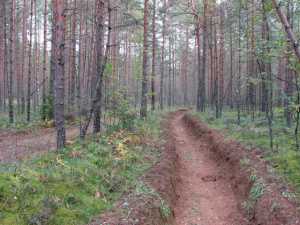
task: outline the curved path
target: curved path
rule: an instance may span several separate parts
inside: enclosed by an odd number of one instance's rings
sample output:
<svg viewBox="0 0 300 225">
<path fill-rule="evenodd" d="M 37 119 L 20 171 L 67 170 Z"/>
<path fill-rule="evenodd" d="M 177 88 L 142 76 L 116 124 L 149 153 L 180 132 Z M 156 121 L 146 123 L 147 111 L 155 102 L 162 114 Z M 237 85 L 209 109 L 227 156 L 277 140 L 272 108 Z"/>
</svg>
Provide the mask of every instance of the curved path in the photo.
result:
<svg viewBox="0 0 300 225">
<path fill-rule="evenodd" d="M 203 140 L 200 138 L 196 139 L 185 125 L 182 119 L 183 113 L 179 113 L 172 122 L 172 131 L 176 141 L 176 150 L 179 157 L 179 174 L 180 182 L 178 185 L 177 193 L 179 193 L 179 197 L 175 209 L 175 220 L 174 225 L 243 225 L 247 223 L 241 214 L 238 208 L 238 203 L 232 190 L 229 181 L 222 177 L 223 172 L 218 166 L 215 161 L 210 158 L 209 150 L 207 140 Z"/>
</svg>

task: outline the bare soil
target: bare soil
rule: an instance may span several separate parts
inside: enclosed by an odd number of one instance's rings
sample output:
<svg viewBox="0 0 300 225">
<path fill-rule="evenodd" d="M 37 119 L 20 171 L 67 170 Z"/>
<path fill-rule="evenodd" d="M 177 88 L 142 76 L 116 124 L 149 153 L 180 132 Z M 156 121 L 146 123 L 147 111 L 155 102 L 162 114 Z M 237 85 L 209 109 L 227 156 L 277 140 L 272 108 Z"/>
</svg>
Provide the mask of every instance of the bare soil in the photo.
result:
<svg viewBox="0 0 300 225">
<path fill-rule="evenodd" d="M 211 196 L 206 206 L 214 206 L 215 210 L 213 210 L 210 219 L 215 216 L 219 218 L 220 215 L 224 217 L 225 223 L 220 220 L 215 219 L 214 223 L 205 223 L 203 224 L 227 225 L 243 224 L 264 225 L 295 225 L 300 224 L 299 204 L 297 199 L 289 197 L 293 190 L 275 174 L 271 166 L 264 160 L 263 155 L 259 149 L 253 149 L 250 151 L 239 143 L 233 140 L 226 140 L 222 134 L 215 130 L 210 129 L 196 118 L 186 113 L 183 115 L 178 115 L 178 120 L 182 122 L 186 130 L 199 141 L 199 147 L 198 151 L 203 151 L 202 155 L 207 155 L 205 165 L 209 164 L 207 167 L 218 173 L 212 175 L 216 178 L 216 182 L 221 179 L 219 186 L 224 185 L 221 191 L 217 186 L 215 190 L 210 190 L 214 187 L 208 187 L 209 182 L 201 185 L 210 189 L 207 196 Z M 254 175 L 261 181 L 264 187 L 263 195 L 255 199 L 254 203 L 250 209 L 246 210 L 245 204 L 249 203 L 251 192 L 255 192 L 253 179 L 250 178 Z M 201 212 L 204 220 L 209 213 L 207 207 Z M 204 201 L 208 197 L 202 195 L 202 198 L 198 198 L 199 201 Z M 222 192 L 226 195 L 231 195 L 231 200 L 225 196 L 221 197 Z M 227 205 L 219 201 L 218 198 L 223 198 L 223 201 L 227 201 Z M 177 216 L 179 222 L 181 222 L 181 218 Z M 201 176 L 197 177 L 203 181 Z M 180 207 L 179 203 L 175 208 Z M 210 195 L 214 193 L 217 196 Z M 198 225 L 202 224 L 198 222 Z"/>
<path fill-rule="evenodd" d="M 0 163 L 6 163 L 15 162 L 38 154 L 42 154 L 56 149 L 56 132 L 54 128 L 38 128 L 40 129 L 35 129 L 31 131 L 25 132 L 20 132 L 22 133 L 11 131 L 0 131 Z M 79 131 L 78 127 L 68 127 L 67 130 L 67 140 L 72 140 L 79 136 Z"/>
<path fill-rule="evenodd" d="M 180 181 L 177 185 L 177 193 L 179 193 L 179 197 L 176 203 L 174 211 L 175 215 L 175 220 L 174 225 L 239 225 L 249 223 L 239 209 L 239 201 L 235 196 L 233 188 L 224 175 L 223 168 L 218 165 L 210 156 L 210 149 L 208 139 L 199 138 L 187 127 L 182 114 L 178 114 L 172 122 L 172 131 L 176 141 L 176 150 L 179 157 L 179 165 L 177 174 Z"/>
</svg>

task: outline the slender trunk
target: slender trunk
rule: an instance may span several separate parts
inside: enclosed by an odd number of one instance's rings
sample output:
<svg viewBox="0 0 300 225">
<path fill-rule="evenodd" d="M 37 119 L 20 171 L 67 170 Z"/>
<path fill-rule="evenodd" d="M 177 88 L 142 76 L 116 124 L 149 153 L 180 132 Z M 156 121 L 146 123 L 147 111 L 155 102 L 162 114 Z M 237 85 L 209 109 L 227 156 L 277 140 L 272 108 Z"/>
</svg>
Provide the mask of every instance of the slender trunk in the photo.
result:
<svg viewBox="0 0 300 225">
<path fill-rule="evenodd" d="M 296 148 L 299 152 L 300 148 L 299 135 L 300 119 L 300 88 L 298 80 L 298 77 L 296 77 L 296 81 L 297 97 L 297 107 L 298 105 L 296 112 L 296 124 L 294 133 L 295 137 Z"/>
<path fill-rule="evenodd" d="M 5 29 L 4 18 L 5 16 L 4 11 L 5 3 L 4 1 L 0 3 L 0 30 L 4 31 L 2 32 L 0 32 L 0 80 L 2 80 L 3 82 L 1 82 L 0 87 L 0 111 L 3 111 L 4 101 L 5 100 L 4 95 L 4 76 L 5 76 L 4 71 L 5 64 L 4 61 L 5 52 L 3 51 L 5 50 L 4 45 L 4 37 Z"/>
<path fill-rule="evenodd" d="M 104 30 L 104 18 L 105 4 L 103 0 L 97 0 L 96 3 L 96 53 L 96 57 L 97 67 L 95 76 L 99 81 L 100 85 L 99 90 L 100 88 L 99 93 L 97 97 L 97 104 L 95 109 L 94 122 L 94 133 L 96 133 L 100 132 L 101 128 L 101 117 L 102 109 L 101 105 L 102 103 L 102 94 L 103 78 L 102 76 L 100 77 L 103 65 L 103 54 Z"/>
<path fill-rule="evenodd" d="M 219 109 L 220 107 L 219 113 L 219 117 L 222 117 L 224 93 L 224 67 L 225 49 L 225 39 L 224 28 L 225 14 L 223 6 L 221 6 L 220 9 L 220 47 L 219 66 L 220 83 L 219 102 Z"/>
<path fill-rule="evenodd" d="M 286 57 L 285 55 L 286 61 L 285 75 L 286 74 L 285 80 L 286 80 L 284 89 L 285 93 L 284 104 L 284 112 L 287 126 L 290 127 L 292 126 L 292 114 L 291 103 L 293 95 L 293 86 L 294 72 L 290 67 L 291 61 L 291 57 L 292 47 L 293 46 L 289 45 L 287 47 Z M 291 17 L 292 13 L 291 12 L 291 0 L 289 0 L 287 6 L 287 20 L 290 25 L 291 23 L 292 29 L 293 27 L 292 19 Z"/>
<path fill-rule="evenodd" d="M 28 62 L 27 87 L 27 121 L 30 122 L 31 118 L 31 88 L 32 70 L 32 46 L 33 28 L 33 11 L 34 1 L 36 0 L 31 0 L 30 13 L 30 31 L 28 55 Z"/>
<path fill-rule="evenodd" d="M 65 52 L 65 7 L 64 0 L 53 0 L 54 20 L 54 24 L 55 28 L 54 29 L 55 41 L 53 47 L 55 48 L 54 52 L 55 56 L 55 80 L 54 78 L 55 96 L 54 102 L 55 108 L 55 122 L 57 133 L 57 149 L 61 149 L 65 147 L 66 134 L 65 133 L 64 107 L 65 106 L 64 101 L 64 97 L 65 85 L 64 81 L 65 69 L 64 70 L 65 64 L 64 60 Z"/>
<path fill-rule="evenodd" d="M 276 0 L 272 0 L 274 6 L 282 24 L 284 27 L 288 39 L 290 44 L 293 48 L 296 56 L 298 59 L 299 62 L 300 60 L 300 48 L 298 40 L 294 32 L 293 31 L 292 27 L 288 20 L 286 15 L 284 13 L 282 8 L 280 4 L 278 4 Z"/>
<path fill-rule="evenodd" d="M 202 83 L 204 82 L 206 82 L 202 80 L 201 72 L 201 51 L 200 34 L 201 36 L 200 27 L 200 19 L 197 15 L 195 19 L 196 25 L 196 38 L 197 56 L 197 75 L 198 79 L 197 96 L 197 111 L 199 112 L 203 109 L 203 105 L 205 105 L 205 101 L 202 90 Z"/>
<path fill-rule="evenodd" d="M 27 46 L 28 42 L 27 37 L 27 19 L 28 15 L 27 8 L 27 0 L 23 0 L 23 6 L 22 31 L 22 57 L 21 76 L 20 80 L 21 84 L 22 84 L 20 88 L 21 100 L 21 113 L 24 114 L 25 112 L 25 93 L 23 85 L 24 85 L 25 70 L 26 60 Z"/>
<path fill-rule="evenodd" d="M 233 25 L 231 23 L 230 28 L 230 60 L 230 72 L 229 89 L 229 98 L 228 100 L 230 108 L 233 109 L 234 107 L 233 101 L 234 97 L 233 92 L 233 84 L 234 68 L 233 63 L 234 65 L 233 59 L 234 59 L 233 42 L 233 31 L 232 27 Z"/>
<path fill-rule="evenodd" d="M 147 39 L 148 35 L 148 8 L 149 0 L 144 0 L 144 34 L 143 53 L 143 67 L 142 86 L 141 106 L 140 114 L 141 118 L 145 118 L 147 115 L 147 103 L 148 83 L 147 68 L 148 64 L 148 43 Z"/>
<path fill-rule="evenodd" d="M 13 59 L 14 55 L 14 38 L 15 22 L 14 18 L 15 10 L 15 4 L 16 4 L 15 0 L 12 0 L 11 2 L 10 15 L 10 30 L 9 35 L 10 33 L 9 40 L 10 43 L 9 48 L 9 67 L 10 65 L 9 74 L 9 84 L 8 88 L 9 102 L 9 122 L 12 123 L 14 122 L 14 105 L 13 99 L 14 101 L 13 94 L 13 85 L 14 73 L 15 69 L 13 65 L 14 65 Z"/>
<path fill-rule="evenodd" d="M 74 7 L 72 16 L 71 33 L 71 54 L 70 56 L 71 62 L 69 66 L 70 66 L 70 105 L 71 109 L 74 109 L 75 100 L 76 90 L 76 76 L 77 72 L 76 57 L 76 44 L 77 18 L 77 0 L 74 0 L 73 3 L 73 7 Z"/>
<path fill-rule="evenodd" d="M 80 13 L 79 20 L 80 21 L 79 26 L 79 44 L 78 63 L 78 68 L 76 78 L 76 103 L 77 109 L 79 116 L 80 127 L 79 128 L 81 133 L 82 129 L 82 121 L 81 102 L 81 86 L 82 88 L 81 81 L 82 81 L 81 79 L 82 67 L 84 71 L 84 67 L 82 61 L 83 56 L 82 58 L 83 50 L 82 52 L 83 46 L 83 42 L 82 38 L 83 32 L 83 24 L 84 19 L 83 14 L 83 5 L 81 1 L 79 4 L 80 9 Z M 79 135 L 82 136 L 82 134 Z"/>
<path fill-rule="evenodd" d="M 183 86 L 184 102 L 184 106 L 187 106 L 188 104 L 188 84 L 187 80 L 188 74 L 188 69 L 189 51 L 189 31 L 187 27 L 186 30 L 186 34 L 185 47 L 185 51 L 183 57 Z"/>
<path fill-rule="evenodd" d="M 171 102 L 172 94 L 172 83 L 171 79 L 172 69 L 172 43 L 173 41 L 171 36 L 169 36 L 169 55 L 168 76 L 168 104 L 169 108 L 171 108 L 172 100 Z"/>
<path fill-rule="evenodd" d="M 269 59 L 267 63 L 262 63 L 262 69 L 261 73 L 263 80 L 264 81 L 262 81 L 265 86 L 265 97 L 266 95 L 265 104 L 266 115 L 268 122 L 269 135 L 270 143 L 270 147 L 273 151 L 273 90 L 272 69 L 272 65 L 269 61 Z M 266 14 L 267 9 L 266 8 L 266 0 L 262 0 L 263 14 L 263 20 L 262 37 L 265 42 L 267 47 L 264 51 L 264 59 L 268 59 L 270 55 L 271 51 L 270 46 L 269 48 L 270 38 L 270 30 Z"/>
<path fill-rule="evenodd" d="M 45 112 L 46 106 L 46 85 L 45 85 L 47 69 L 47 23 L 48 17 L 47 19 L 48 13 L 48 0 L 45 0 L 44 3 L 44 34 L 43 57 L 43 73 L 42 78 L 43 76 L 42 94 L 42 120 L 45 120 L 46 118 L 46 110 Z"/>
<path fill-rule="evenodd" d="M 9 70 L 8 65 L 9 65 L 8 58 L 9 57 L 4 57 L 4 92 L 4 111 L 6 111 L 7 92 L 8 86 L 8 74 Z M 6 5 L 4 0 L 3 2 L 3 6 L 4 24 L 4 52 L 5 56 L 9 55 L 8 54 L 8 50 L 7 33 L 7 20 Z"/>
<path fill-rule="evenodd" d="M 95 96 L 92 100 L 92 104 L 91 108 L 89 112 L 88 119 L 87 121 L 82 128 L 81 135 L 81 139 L 84 139 L 86 135 L 92 116 L 97 113 L 100 114 L 100 119 L 101 117 L 102 110 L 101 106 L 102 98 L 103 78 L 104 72 L 108 59 L 110 49 L 111 37 L 111 29 L 112 31 L 111 24 L 112 18 L 111 14 L 112 10 L 110 4 L 110 0 L 107 1 L 108 15 L 108 30 L 106 46 L 105 50 L 105 54 L 101 66 L 99 63 L 98 65 L 98 69 L 102 69 L 99 72 L 99 77 L 96 84 L 96 91 Z M 96 9 L 100 12 L 102 12 L 102 7 L 104 7 L 104 4 L 102 0 L 97 0 L 96 5 L 97 3 Z M 97 14 L 97 32 L 101 31 L 101 14 Z M 102 41 L 99 38 L 98 41 Z M 95 117 L 94 120 L 95 122 Z"/>
<path fill-rule="evenodd" d="M 166 28 L 166 22 L 167 10 L 167 5 L 166 0 L 164 0 L 164 12 L 163 19 L 162 42 L 161 59 L 161 70 L 160 87 L 160 110 L 163 110 L 164 108 L 164 85 L 165 67 L 165 52 Z"/>
<path fill-rule="evenodd" d="M 242 73 L 241 68 L 242 70 L 241 65 L 241 35 L 242 31 L 241 16 L 241 2 L 239 5 L 239 11 L 238 28 L 239 31 L 238 36 L 238 69 L 237 86 L 237 95 L 236 99 L 237 103 L 237 122 L 239 126 L 241 122 L 241 71 Z"/>
<path fill-rule="evenodd" d="M 215 108 L 215 112 L 216 118 L 219 118 L 220 116 L 220 103 L 219 105 L 220 100 L 219 95 L 220 91 L 220 87 L 219 66 L 218 47 L 218 41 L 217 37 L 218 35 L 217 31 L 218 19 L 216 14 L 214 17 L 215 18 L 214 23 L 213 29 L 214 37 L 213 43 L 214 49 L 214 80 L 214 90 Z M 217 13 L 218 12 L 214 13 L 217 14 Z"/>
<path fill-rule="evenodd" d="M 204 14 L 203 19 L 204 17 L 203 24 L 203 32 L 202 51 L 202 62 L 201 81 L 201 93 L 202 99 L 200 103 L 200 108 L 201 112 L 203 112 L 205 111 L 206 103 L 206 84 L 205 86 L 206 78 L 206 64 L 207 58 L 206 60 L 207 54 L 206 56 L 207 48 L 207 16 L 208 4 L 207 0 L 204 0 Z"/>
<path fill-rule="evenodd" d="M 156 70 L 155 72 L 156 64 L 156 0 L 153 0 L 153 11 L 152 28 L 153 35 L 152 38 L 152 68 L 151 85 L 151 104 L 153 112 L 155 110 L 156 96 L 155 88 L 155 84 Z"/>
</svg>

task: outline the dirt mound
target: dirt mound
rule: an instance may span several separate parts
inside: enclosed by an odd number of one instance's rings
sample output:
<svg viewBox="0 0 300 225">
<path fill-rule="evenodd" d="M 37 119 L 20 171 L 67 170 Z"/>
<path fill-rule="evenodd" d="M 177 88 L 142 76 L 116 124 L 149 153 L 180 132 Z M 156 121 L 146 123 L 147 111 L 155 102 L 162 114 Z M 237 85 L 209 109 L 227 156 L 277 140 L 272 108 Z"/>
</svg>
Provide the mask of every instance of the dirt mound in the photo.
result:
<svg viewBox="0 0 300 225">
<path fill-rule="evenodd" d="M 300 224 L 300 215 L 298 209 L 299 205 L 294 201 L 288 198 L 290 191 L 277 177 L 270 173 L 270 167 L 263 159 L 258 151 L 250 151 L 246 149 L 240 144 L 232 140 L 227 140 L 218 132 L 209 128 L 194 117 L 188 114 L 184 114 L 183 119 L 191 134 L 206 141 L 211 152 L 210 157 L 214 159 L 221 168 L 223 172 L 222 176 L 230 182 L 231 186 L 234 190 L 235 196 L 238 199 L 240 210 L 246 214 L 251 224 L 262 225 L 293 225 Z"/>
<path fill-rule="evenodd" d="M 175 190 L 176 176 L 176 165 L 177 157 L 172 139 L 172 137 L 168 135 L 168 132 L 164 132 L 168 141 L 162 148 L 160 160 L 145 176 L 141 178 L 137 189 L 131 190 L 130 193 L 125 194 L 123 198 L 116 203 L 112 210 L 102 215 L 98 218 L 96 218 L 88 225 L 139 225 L 143 224 L 148 225 L 153 225 L 168 224 L 172 223 L 173 216 L 172 205 L 174 205 L 177 198 Z M 169 120 L 164 123 L 164 128 L 169 131 Z"/>
</svg>

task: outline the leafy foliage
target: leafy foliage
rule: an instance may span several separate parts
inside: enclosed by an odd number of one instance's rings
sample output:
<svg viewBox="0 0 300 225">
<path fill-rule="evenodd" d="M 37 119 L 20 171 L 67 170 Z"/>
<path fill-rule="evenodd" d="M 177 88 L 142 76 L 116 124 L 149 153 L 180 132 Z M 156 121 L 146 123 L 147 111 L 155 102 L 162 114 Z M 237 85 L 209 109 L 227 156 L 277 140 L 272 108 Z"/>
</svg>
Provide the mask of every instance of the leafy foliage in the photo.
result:
<svg viewBox="0 0 300 225">
<path fill-rule="evenodd" d="M 41 119 L 44 121 L 48 120 L 49 121 L 53 119 L 54 117 L 54 112 L 53 97 L 51 96 L 47 96 L 45 100 L 45 103 L 41 105 L 40 111 Z"/>
</svg>

